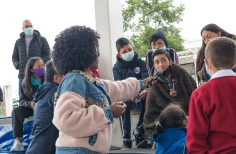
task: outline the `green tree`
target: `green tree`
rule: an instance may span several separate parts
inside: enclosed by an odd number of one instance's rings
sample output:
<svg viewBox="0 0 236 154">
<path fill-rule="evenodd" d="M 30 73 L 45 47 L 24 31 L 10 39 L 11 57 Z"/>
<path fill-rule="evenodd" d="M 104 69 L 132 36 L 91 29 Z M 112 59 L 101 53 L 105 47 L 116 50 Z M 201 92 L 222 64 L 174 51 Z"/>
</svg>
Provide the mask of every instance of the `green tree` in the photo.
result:
<svg viewBox="0 0 236 154">
<path fill-rule="evenodd" d="M 150 47 L 149 38 L 157 29 L 161 29 L 165 34 L 167 38 L 168 42 L 168 47 L 173 48 L 178 51 L 184 50 L 183 44 L 184 40 L 180 34 L 181 28 L 178 28 L 176 25 L 182 21 L 182 17 L 184 9 L 184 4 L 181 4 L 178 6 L 173 5 L 173 0 L 126 0 L 125 4 L 122 11 L 123 19 L 124 31 L 129 34 L 131 43 L 134 45 L 136 52 L 143 58 Z"/>
</svg>

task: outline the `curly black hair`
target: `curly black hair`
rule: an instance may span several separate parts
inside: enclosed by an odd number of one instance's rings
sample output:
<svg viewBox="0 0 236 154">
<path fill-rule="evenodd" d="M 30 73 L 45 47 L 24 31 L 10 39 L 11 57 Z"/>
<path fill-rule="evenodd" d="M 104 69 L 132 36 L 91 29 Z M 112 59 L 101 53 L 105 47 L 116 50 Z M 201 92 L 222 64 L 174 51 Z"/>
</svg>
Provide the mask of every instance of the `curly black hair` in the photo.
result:
<svg viewBox="0 0 236 154">
<path fill-rule="evenodd" d="M 96 59 L 99 54 L 99 48 L 98 39 L 100 39 L 100 37 L 98 33 L 94 30 L 88 27 L 82 26 L 71 26 L 73 27 L 68 28 L 63 31 L 56 37 L 52 55 L 54 65 L 56 70 L 59 75 L 64 75 L 73 70 L 81 70 L 83 71 L 91 66 Z"/>
</svg>

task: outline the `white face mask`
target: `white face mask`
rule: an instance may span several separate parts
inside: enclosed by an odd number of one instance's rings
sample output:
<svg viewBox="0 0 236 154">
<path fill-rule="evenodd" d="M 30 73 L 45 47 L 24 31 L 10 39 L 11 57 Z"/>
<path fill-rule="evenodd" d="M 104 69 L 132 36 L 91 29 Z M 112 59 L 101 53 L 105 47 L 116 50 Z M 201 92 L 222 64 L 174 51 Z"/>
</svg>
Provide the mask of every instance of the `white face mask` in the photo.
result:
<svg viewBox="0 0 236 154">
<path fill-rule="evenodd" d="M 158 49 L 166 50 L 166 46 L 164 45 L 164 46 L 160 48 Z"/>
<path fill-rule="evenodd" d="M 133 59 L 134 55 L 134 51 L 131 51 L 127 53 L 121 55 L 123 60 L 127 61 L 131 61 Z"/>
<path fill-rule="evenodd" d="M 166 46 L 164 45 L 163 47 L 162 47 L 158 49 L 166 50 Z M 157 49 L 152 49 L 153 54 Z"/>
</svg>

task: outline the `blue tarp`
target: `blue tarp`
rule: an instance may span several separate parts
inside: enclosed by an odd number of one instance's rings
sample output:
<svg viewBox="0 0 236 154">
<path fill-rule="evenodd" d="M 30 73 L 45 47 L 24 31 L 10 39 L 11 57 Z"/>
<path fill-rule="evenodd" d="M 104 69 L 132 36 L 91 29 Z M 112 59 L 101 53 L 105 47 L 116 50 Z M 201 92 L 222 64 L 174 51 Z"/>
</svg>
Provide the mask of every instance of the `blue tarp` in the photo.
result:
<svg viewBox="0 0 236 154">
<path fill-rule="evenodd" d="M 10 150 L 13 145 L 15 139 L 14 139 L 13 135 L 12 124 L 7 124 L 3 125 L 0 125 L 0 154 L 23 154 L 26 152 L 10 152 Z M 29 138 L 30 135 L 33 127 L 33 121 L 26 121 L 28 122 L 24 122 L 23 127 L 23 135 L 22 142 L 24 146 L 24 147 L 26 150 L 30 143 Z"/>
</svg>

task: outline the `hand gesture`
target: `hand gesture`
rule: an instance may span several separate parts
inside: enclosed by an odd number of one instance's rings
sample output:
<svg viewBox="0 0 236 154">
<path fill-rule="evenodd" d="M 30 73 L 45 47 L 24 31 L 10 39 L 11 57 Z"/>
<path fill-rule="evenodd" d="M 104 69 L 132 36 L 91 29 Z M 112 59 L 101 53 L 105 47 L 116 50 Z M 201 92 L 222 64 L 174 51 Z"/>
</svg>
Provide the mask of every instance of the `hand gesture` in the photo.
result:
<svg viewBox="0 0 236 154">
<path fill-rule="evenodd" d="M 112 104 L 111 103 L 110 107 L 112 111 L 113 117 L 113 118 L 117 118 L 121 116 L 125 111 L 127 106 L 125 106 L 127 105 L 122 102 L 116 102 Z"/>
<path fill-rule="evenodd" d="M 146 87 L 151 87 L 153 83 L 157 82 L 156 81 L 156 77 L 149 77 L 143 80 L 145 88 Z"/>
<path fill-rule="evenodd" d="M 146 90 L 141 91 L 141 93 L 139 94 L 142 100 L 146 99 L 147 94 L 148 90 L 144 89 Z"/>
<path fill-rule="evenodd" d="M 133 103 L 134 103 L 136 98 L 138 97 L 136 96 L 133 97 L 129 100 Z"/>
<path fill-rule="evenodd" d="M 170 96 L 175 97 L 177 96 L 177 91 L 172 89 L 170 89 Z"/>
</svg>

